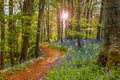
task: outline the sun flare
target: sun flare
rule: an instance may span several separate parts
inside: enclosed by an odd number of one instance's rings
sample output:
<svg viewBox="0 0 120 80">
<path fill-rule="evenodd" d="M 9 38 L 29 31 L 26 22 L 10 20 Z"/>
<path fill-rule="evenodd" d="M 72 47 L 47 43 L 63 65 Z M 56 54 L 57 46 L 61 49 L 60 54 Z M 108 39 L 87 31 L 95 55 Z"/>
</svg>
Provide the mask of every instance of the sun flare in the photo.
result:
<svg viewBox="0 0 120 80">
<path fill-rule="evenodd" d="M 68 12 L 63 11 L 62 15 L 63 21 L 67 20 L 69 15 L 68 16 Z"/>
</svg>

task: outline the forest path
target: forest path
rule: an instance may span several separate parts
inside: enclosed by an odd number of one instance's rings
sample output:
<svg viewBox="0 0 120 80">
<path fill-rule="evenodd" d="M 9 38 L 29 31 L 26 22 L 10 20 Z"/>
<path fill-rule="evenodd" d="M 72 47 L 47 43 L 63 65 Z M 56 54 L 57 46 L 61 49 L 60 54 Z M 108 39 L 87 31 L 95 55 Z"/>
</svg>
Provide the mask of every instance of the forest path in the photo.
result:
<svg viewBox="0 0 120 80">
<path fill-rule="evenodd" d="M 29 66 L 24 69 L 19 71 L 15 71 L 13 74 L 7 75 L 5 79 L 3 80 L 43 80 L 46 76 L 46 75 L 51 68 L 54 64 L 55 62 L 61 58 L 62 54 L 62 52 L 61 51 L 49 48 L 46 47 L 46 45 L 43 45 L 39 47 L 44 51 L 46 55 L 43 57 L 41 57 L 34 61 L 36 62 L 30 66 Z"/>
</svg>

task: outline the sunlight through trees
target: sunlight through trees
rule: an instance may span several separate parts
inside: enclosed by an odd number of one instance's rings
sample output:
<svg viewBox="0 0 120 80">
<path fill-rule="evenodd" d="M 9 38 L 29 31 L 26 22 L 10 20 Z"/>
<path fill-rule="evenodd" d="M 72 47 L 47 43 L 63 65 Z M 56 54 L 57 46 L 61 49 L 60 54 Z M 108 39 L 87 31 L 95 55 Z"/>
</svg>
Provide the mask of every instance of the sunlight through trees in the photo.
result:
<svg viewBox="0 0 120 80">
<path fill-rule="evenodd" d="M 120 36 L 119 38 L 120 32 L 120 0 L 0 0 L 0 80 L 3 80 L 1 71 L 4 71 L 4 69 L 8 69 L 10 67 L 15 68 L 13 67 L 18 66 L 21 64 L 26 64 L 27 61 L 31 60 L 35 60 L 42 56 L 46 56 L 47 53 L 43 52 L 41 45 L 43 46 L 44 45 L 50 48 L 54 49 L 58 49 L 62 51 L 69 51 L 65 53 L 74 53 L 72 54 L 62 54 L 65 56 L 69 56 L 65 61 L 69 60 L 68 58 L 71 56 L 75 56 L 73 61 L 70 62 L 71 64 L 75 62 L 75 65 L 71 66 L 73 69 L 73 66 L 77 66 L 76 69 L 80 69 L 83 68 L 87 69 L 89 73 L 92 70 L 88 69 L 89 62 L 88 60 L 87 62 L 87 58 L 91 61 L 89 65 L 93 64 L 92 67 L 97 67 L 96 71 L 96 72 L 101 71 L 109 72 L 109 70 L 114 70 L 119 69 L 120 63 Z M 92 80 L 93 77 L 89 76 L 86 72 L 86 76 L 90 78 L 81 79 L 75 76 L 74 80 L 80 79 L 81 80 Z M 105 80 L 115 80 L 120 79 L 117 74 L 113 74 L 114 76 L 118 76 L 114 78 L 116 79 L 111 78 L 111 76 L 108 78 L 105 77 Z M 98 80 L 98 77 L 104 76 L 100 73 L 91 73 L 95 76 L 98 76 L 94 80 Z M 77 56 L 81 57 L 83 54 L 84 58 L 83 58 L 79 59 Z M 61 77 L 61 80 L 68 80 L 66 79 L 65 79 Z M 69 64 L 62 63 L 67 66 Z M 78 75 L 81 71 L 78 70 Z M 53 75 L 50 75 L 50 79 L 52 80 L 51 77 Z M 82 74 L 78 76 L 83 76 L 83 74 Z M 75 53 L 77 55 L 72 55 Z M 65 58 L 63 57 L 62 61 Z M 94 58 L 94 61 L 93 59 L 89 58 Z M 84 62 L 83 64 L 80 63 Z M 84 73 L 84 69 L 83 72 L 81 73 Z M 97 75 L 101 74 L 100 76 Z M 85 57 L 85 63 L 84 60 Z M 61 68 L 63 68 L 62 65 Z M 98 68 L 99 65 L 100 68 Z M 97 46 L 102 46 L 100 47 Z M 80 53 L 83 52 L 82 54 Z M 102 70 L 99 69 L 104 69 Z M 69 69 L 68 72 L 69 74 Z M 73 72 L 74 74 L 74 69 Z M 120 72 L 115 72 L 118 73 Z M 57 80 L 59 79 L 54 79 Z"/>
</svg>

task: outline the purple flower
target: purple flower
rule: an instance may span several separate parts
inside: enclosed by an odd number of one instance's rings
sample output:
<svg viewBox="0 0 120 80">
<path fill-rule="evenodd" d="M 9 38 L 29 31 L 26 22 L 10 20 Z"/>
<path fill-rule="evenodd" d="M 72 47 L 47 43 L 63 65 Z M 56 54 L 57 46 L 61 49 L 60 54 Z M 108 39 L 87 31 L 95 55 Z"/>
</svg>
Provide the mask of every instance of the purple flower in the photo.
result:
<svg viewBox="0 0 120 80">
<path fill-rule="evenodd" d="M 120 66 L 120 63 L 117 63 L 117 66 Z"/>
<path fill-rule="evenodd" d="M 66 58 L 67 61 L 70 61 L 71 59 L 72 58 L 68 55 Z"/>
<path fill-rule="evenodd" d="M 53 66 L 50 64 L 46 64 L 47 69 L 48 68 L 51 68 Z"/>
<path fill-rule="evenodd" d="M 103 70 L 108 71 L 109 69 L 107 67 Z"/>
<path fill-rule="evenodd" d="M 103 61 L 107 60 L 107 57 L 105 56 L 103 56 L 101 60 Z"/>
<path fill-rule="evenodd" d="M 74 63 L 73 62 L 72 66 L 74 69 L 76 67 Z"/>
<path fill-rule="evenodd" d="M 46 76 L 47 75 L 43 75 L 39 80 L 44 80 Z"/>
</svg>

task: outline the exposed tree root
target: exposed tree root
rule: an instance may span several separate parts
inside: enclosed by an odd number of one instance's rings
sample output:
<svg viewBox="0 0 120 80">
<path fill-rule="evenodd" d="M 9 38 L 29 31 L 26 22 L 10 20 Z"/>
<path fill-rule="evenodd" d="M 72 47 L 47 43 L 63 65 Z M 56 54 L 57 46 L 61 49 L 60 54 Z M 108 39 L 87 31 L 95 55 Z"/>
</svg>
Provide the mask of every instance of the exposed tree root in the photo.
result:
<svg viewBox="0 0 120 80">
<path fill-rule="evenodd" d="M 100 53 L 98 56 L 98 58 L 95 64 L 98 64 L 109 68 L 110 69 L 115 69 L 119 67 L 120 67 L 120 52 L 119 51 L 115 49 L 112 49 L 108 51 L 110 52 L 106 53 L 105 51 Z"/>
</svg>

